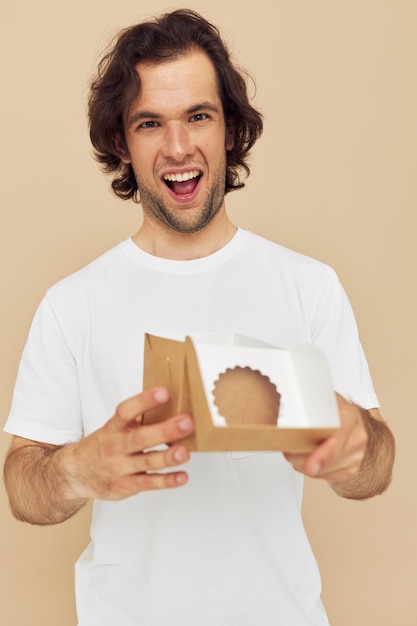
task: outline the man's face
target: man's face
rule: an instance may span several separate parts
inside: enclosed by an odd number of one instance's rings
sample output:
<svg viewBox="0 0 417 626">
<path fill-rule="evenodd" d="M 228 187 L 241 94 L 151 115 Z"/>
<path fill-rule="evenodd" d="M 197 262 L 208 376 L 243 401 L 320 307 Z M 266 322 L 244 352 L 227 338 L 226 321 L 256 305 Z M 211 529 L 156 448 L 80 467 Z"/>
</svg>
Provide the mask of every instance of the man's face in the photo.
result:
<svg viewBox="0 0 417 626">
<path fill-rule="evenodd" d="M 124 119 L 126 142 L 128 151 L 122 161 L 132 164 L 139 189 L 145 219 L 152 225 L 162 225 L 180 233 L 194 233 L 205 227 L 224 205 L 226 161 L 226 150 L 232 147 L 231 141 L 227 142 L 224 117 L 213 65 L 205 53 L 196 50 L 170 61 L 158 64 L 150 63 L 139 63 L 137 69 L 141 83 L 140 93 L 129 109 Z"/>
</svg>

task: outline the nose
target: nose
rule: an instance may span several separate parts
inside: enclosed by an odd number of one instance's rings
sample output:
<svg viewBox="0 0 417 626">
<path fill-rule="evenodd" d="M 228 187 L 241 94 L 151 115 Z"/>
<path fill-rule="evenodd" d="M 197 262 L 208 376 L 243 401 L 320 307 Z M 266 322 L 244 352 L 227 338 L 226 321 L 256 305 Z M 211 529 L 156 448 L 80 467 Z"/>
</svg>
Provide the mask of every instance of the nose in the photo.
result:
<svg viewBox="0 0 417 626">
<path fill-rule="evenodd" d="M 194 147 L 191 140 L 191 134 L 188 128 L 182 122 L 171 122 L 166 125 L 164 135 L 163 142 L 162 153 L 165 158 L 170 158 L 180 162 L 187 156 L 191 156 L 194 152 Z"/>
</svg>

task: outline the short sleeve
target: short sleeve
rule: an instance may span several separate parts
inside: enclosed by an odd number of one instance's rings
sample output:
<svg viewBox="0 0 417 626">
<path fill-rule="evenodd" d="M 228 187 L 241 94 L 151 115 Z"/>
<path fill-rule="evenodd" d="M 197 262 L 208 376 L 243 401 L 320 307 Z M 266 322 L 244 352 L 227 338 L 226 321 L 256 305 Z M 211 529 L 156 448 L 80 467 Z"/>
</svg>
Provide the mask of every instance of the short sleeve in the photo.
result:
<svg viewBox="0 0 417 626">
<path fill-rule="evenodd" d="M 312 342 L 324 352 L 328 360 L 331 370 L 334 388 L 347 399 L 367 409 L 379 407 L 379 403 L 373 387 L 368 365 L 360 340 L 356 320 L 349 300 L 336 274 L 332 268 L 328 268 L 328 273 L 320 291 L 317 295 L 311 321 Z"/>
<path fill-rule="evenodd" d="M 20 363 L 9 416 L 5 426 L 5 432 L 45 443 L 60 445 L 80 440 L 83 433 L 76 363 L 68 347 L 58 321 L 46 297 L 42 301 L 34 317 Z"/>
</svg>

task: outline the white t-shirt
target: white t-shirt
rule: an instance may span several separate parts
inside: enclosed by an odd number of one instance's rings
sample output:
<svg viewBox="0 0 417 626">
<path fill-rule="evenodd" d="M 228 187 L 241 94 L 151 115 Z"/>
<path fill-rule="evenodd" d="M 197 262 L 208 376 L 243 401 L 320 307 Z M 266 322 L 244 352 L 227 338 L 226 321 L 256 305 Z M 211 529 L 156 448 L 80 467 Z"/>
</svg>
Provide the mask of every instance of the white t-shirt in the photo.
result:
<svg viewBox="0 0 417 626">
<path fill-rule="evenodd" d="M 112 416 L 117 403 L 141 391 L 144 332 L 156 334 L 221 332 L 242 334 L 286 348 L 311 342 L 321 348 L 328 358 L 335 390 L 367 409 L 378 406 L 349 302 L 333 270 L 324 264 L 284 248 L 241 229 L 225 247 L 210 256 L 190 261 L 174 261 L 155 257 L 142 251 L 129 239 L 49 290 L 36 314 L 21 361 L 6 432 L 49 443 L 63 444 L 75 441 L 97 429 Z M 76 565 L 76 589 L 79 626 L 254 626 L 323 626 L 328 623 L 320 598 L 320 576 L 301 521 L 302 478 L 279 453 L 194 453 L 187 469 L 190 478 L 187 486 L 174 490 L 143 493 L 120 502 L 95 501 L 91 533 L 92 541 Z"/>
</svg>

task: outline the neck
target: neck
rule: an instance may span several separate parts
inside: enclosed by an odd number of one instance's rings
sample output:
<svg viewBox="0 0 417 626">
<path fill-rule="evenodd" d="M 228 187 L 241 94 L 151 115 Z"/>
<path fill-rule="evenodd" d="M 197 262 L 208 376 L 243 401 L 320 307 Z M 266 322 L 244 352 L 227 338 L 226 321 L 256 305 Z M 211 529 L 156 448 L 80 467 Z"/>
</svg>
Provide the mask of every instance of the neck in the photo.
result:
<svg viewBox="0 0 417 626">
<path fill-rule="evenodd" d="M 221 215 L 216 215 L 210 223 L 200 231 L 188 234 L 180 233 L 149 221 L 145 218 L 140 230 L 132 238 L 135 244 L 147 253 L 163 258 L 174 260 L 191 260 L 209 256 L 223 247 L 232 239 L 237 230 L 225 213 Z"/>
</svg>

